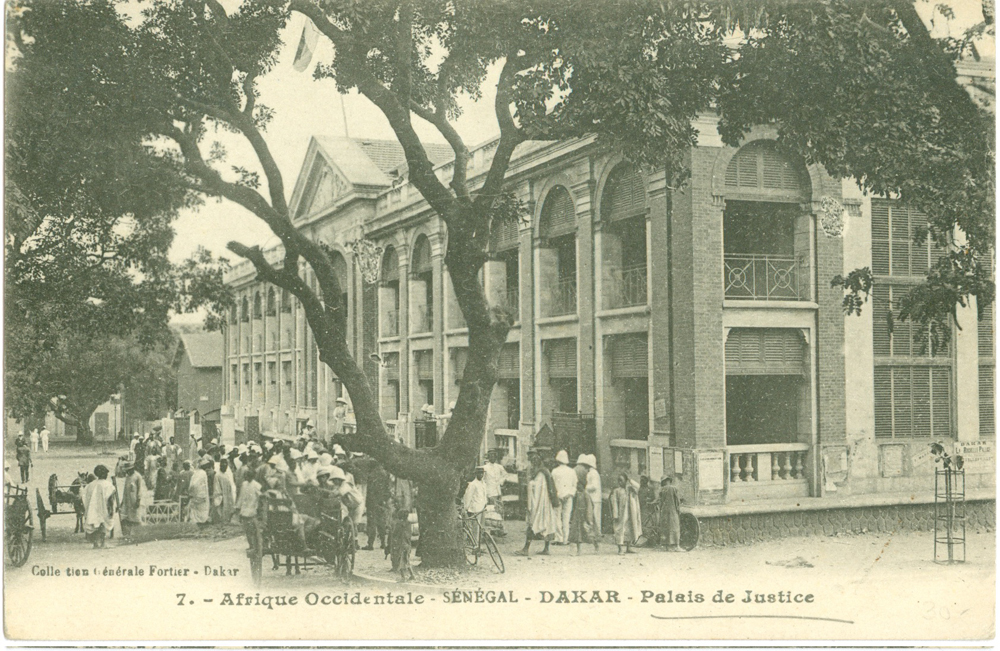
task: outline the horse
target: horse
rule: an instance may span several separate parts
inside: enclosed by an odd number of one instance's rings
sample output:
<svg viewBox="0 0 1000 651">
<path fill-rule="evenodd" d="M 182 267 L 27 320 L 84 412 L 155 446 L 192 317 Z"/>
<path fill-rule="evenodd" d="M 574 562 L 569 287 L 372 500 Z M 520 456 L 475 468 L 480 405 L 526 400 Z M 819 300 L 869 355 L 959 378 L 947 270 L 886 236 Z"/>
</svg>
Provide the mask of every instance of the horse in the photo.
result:
<svg viewBox="0 0 1000 651">
<path fill-rule="evenodd" d="M 49 500 L 53 514 L 58 513 L 58 504 L 68 504 L 72 506 L 76 514 L 76 524 L 74 533 L 84 532 L 83 523 L 84 510 L 82 498 L 82 488 L 86 485 L 88 473 L 79 471 L 77 478 L 73 480 L 68 490 L 61 490 L 58 486 L 58 476 L 54 473 L 49 477 L 48 486 Z"/>
</svg>

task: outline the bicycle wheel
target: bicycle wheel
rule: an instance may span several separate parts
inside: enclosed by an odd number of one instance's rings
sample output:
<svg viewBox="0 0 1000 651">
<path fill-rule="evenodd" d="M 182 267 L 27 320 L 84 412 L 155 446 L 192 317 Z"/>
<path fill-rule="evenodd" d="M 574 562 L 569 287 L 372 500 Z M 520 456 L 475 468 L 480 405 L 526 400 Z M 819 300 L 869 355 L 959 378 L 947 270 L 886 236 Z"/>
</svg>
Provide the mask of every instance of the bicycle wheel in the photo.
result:
<svg viewBox="0 0 1000 651">
<path fill-rule="evenodd" d="M 680 527 L 679 546 L 686 551 L 690 551 L 696 547 L 700 537 L 700 525 L 697 517 L 690 513 L 680 513 Z"/>
<path fill-rule="evenodd" d="M 467 562 L 471 565 L 476 565 L 477 563 L 480 552 L 480 548 L 472 533 L 468 527 L 463 528 L 464 534 L 464 541 L 463 548 Z"/>
<path fill-rule="evenodd" d="M 482 533 L 482 542 L 499 573 L 504 573 L 505 569 L 504 562 L 493 537 L 489 532 L 484 530 Z"/>
</svg>

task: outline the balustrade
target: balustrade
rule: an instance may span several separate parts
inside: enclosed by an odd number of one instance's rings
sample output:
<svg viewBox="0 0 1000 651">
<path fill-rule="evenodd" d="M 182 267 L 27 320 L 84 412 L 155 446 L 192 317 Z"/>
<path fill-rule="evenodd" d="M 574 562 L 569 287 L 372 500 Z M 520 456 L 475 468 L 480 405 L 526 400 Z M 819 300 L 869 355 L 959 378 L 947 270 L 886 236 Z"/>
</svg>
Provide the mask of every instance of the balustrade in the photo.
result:
<svg viewBox="0 0 1000 651">
<path fill-rule="evenodd" d="M 612 271 L 614 282 L 611 295 L 613 308 L 637 306 L 647 304 L 647 269 L 645 263 Z"/>
<path fill-rule="evenodd" d="M 773 300 L 805 300 L 800 287 L 798 265 L 793 256 L 746 254 L 748 255 L 725 255 L 725 298 L 730 299 Z"/>
<path fill-rule="evenodd" d="M 577 286 L 575 277 L 560 278 L 556 284 L 552 297 L 552 302 L 550 312 L 550 316 L 557 316 L 575 314 L 577 310 Z"/>
<path fill-rule="evenodd" d="M 755 446 L 729 446 L 729 471 L 731 484 L 791 481 L 806 481 L 805 470 L 807 466 L 808 444 L 774 444 Z"/>
</svg>

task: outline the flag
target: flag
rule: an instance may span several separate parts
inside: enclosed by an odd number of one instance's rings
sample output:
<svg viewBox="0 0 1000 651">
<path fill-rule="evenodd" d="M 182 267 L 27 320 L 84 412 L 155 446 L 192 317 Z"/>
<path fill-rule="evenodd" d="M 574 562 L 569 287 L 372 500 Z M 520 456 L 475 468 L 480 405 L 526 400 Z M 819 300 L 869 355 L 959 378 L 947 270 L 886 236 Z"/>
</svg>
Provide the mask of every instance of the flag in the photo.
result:
<svg viewBox="0 0 1000 651">
<path fill-rule="evenodd" d="M 315 51 L 319 33 L 311 20 L 306 20 L 303 29 L 293 63 L 293 68 L 299 72 L 303 72 L 309 65 Z"/>
</svg>

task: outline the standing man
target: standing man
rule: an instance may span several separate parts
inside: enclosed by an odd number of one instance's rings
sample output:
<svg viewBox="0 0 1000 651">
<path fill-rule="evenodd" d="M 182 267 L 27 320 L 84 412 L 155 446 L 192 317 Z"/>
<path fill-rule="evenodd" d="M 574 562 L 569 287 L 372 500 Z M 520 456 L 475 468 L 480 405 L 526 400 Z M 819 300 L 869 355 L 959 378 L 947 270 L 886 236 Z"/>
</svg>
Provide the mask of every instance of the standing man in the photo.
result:
<svg viewBox="0 0 1000 651">
<path fill-rule="evenodd" d="M 506 534 L 503 522 L 504 518 L 502 495 L 502 488 L 507 479 L 507 471 L 499 462 L 503 455 L 503 450 L 491 450 L 487 455 L 487 461 L 484 466 L 485 470 L 484 481 L 486 487 L 488 502 L 493 505 L 497 515 L 499 525 L 495 533 L 500 536 L 505 536 Z"/>
<path fill-rule="evenodd" d="M 642 534 L 641 517 L 641 511 L 639 503 L 638 486 L 630 479 L 626 473 L 621 472 L 617 480 L 617 486 L 612 492 L 609 499 L 614 523 L 614 533 L 619 555 L 626 553 L 635 553 L 632 547 Z"/>
<path fill-rule="evenodd" d="M 659 522 L 661 542 L 665 544 L 669 551 L 679 551 L 680 522 L 679 516 L 680 499 L 674 483 L 674 475 L 668 475 L 662 479 L 659 499 L 660 503 L 660 518 Z"/>
<path fill-rule="evenodd" d="M 569 465 L 568 453 L 564 450 L 560 450 L 556 456 L 557 466 L 551 471 L 560 505 L 556 519 L 557 528 L 555 544 L 560 545 L 568 545 L 568 540 L 573 504 L 573 498 L 577 488 L 577 474 Z"/>
<path fill-rule="evenodd" d="M 142 484 L 142 477 L 133 463 L 127 461 L 123 469 L 126 477 L 123 492 L 120 516 L 123 536 L 128 539 L 135 528 L 141 524 L 140 509 L 140 503 Z"/>
<path fill-rule="evenodd" d="M 380 549 L 384 549 L 386 543 L 387 527 L 390 517 L 389 503 L 391 496 L 391 482 L 389 474 L 380 464 L 372 463 L 369 468 L 365 500 L 368 540 L 364 550 L 374 550 L 373 544 L 376 538 L 380 541 Z"/>
<path fill-rule="evenodd" d="M 554 537 L 556 529 L 552 502 L 557 501 L 554 486 L 550 487 L 551 475 L 545 468 L 540 454 L 534 452 L 529 455 L 531 466 L 528 472 L 529 477 L 526 510 L 526 535 L 524 547 L 520 550 L 514 551 L 516 555 L 528 557 L 530 553 L 530 545 L 533 540 L 544 540 L 544 547 L 540 555 L 549 555 L 549 546 Z"/>
<path fill-rule="evenodd" d="M 600 540 L 602 532 L 602 506 L 603 502 L 602 491 L 601 478 L 596 466 L 597 460 L 595 454 L 587 454 L 589 468 L 587 476 L 587 485 L 586 489 L 593 503 L 594 509 L 594 514 L 596 541 Z"/>
<path fill-rule="evenodd" d="M 214 464 L 210 457 L 205 456 L 200 462 L 198 469 L 192 473 L 188 488 L 189 502 L 189 520 L 202 528 L 209 522 L 210 507 L 209 484 L 206 469 Z"/>
<path fill-rule="evenodd" d="M 485 466 L 478 466 L 475 470 L 475 479 L 467 485 L 463 498 L 463 507 L 466 513 L 467 517 L 475 516 L 481 527 L 483 514 L 488 502 L 487 489 L 484 481 L 485 471 Z"/>
<path fill-rule="evenodd" d="M 82 499 L 84 510 L 84 531 L 88 540 L 92 542 L 95 549 L 104 547 L 106 534 L 113 530 L 114 498 L 116 489 L 108 478 L 109 472 L 108 468 L 102 465 L 97 465 L 93 471 L 97 479 L 89 483 L 84 490 Z"/>
<path fill-rule="evenodd" d="M 16 448 L 16 457 L 20 470 L 21 483 L 26 484 L 30 478 L 30 467 L 33 465 L 31 457 L 31 451 L 26 441 L 22 437 L 19 441 Z"/>
<path fill-rule="evenodd" d="M 29 435 L 31 446 L 31 452 L 38 452 L 39 436 L 39 432 L 38 428 L 34 428 L 30 431 Z"/>
<path fill-rule="evenodd" d="M 43 425 L 42 429 L 39 433 L 42 451 L 46 453 L 48 452 L 50 432 L 47 427 Z"/>
<path fill-rule="evenodd" d="M 180 446 L 175 443 L 175 438 L 170 436 L 169 442 L 164 449 L 164 455 L 166 459 L 168 468 L 174 468 L 174 462 L 180 459 L 181 451 Z"/>
</svg>

